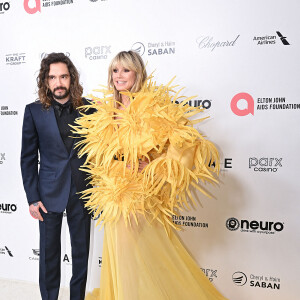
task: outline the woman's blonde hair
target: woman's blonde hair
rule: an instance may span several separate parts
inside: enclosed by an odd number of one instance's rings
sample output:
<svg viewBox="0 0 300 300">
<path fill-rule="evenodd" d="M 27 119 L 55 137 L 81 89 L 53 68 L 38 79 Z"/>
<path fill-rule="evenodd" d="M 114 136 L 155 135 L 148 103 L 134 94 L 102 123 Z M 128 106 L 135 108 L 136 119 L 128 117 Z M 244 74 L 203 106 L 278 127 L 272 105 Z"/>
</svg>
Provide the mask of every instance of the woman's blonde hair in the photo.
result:
<svg viewBox="0 0 300 300">
<path fill-rule="evenodd" d="M 141 89 L 147 78 L 147 75 L 144 63 L 140 55 L 137 52 L 129 50 L 131 51 L 123 51 L 118 53 L 113 59 L 110 64 L 108 72 L 108 88 L 113 90 L 114 94 L 114 98 L 116 101 L 120 101 L 120 93 L 116 89 L 113 82 L 113 71 L 117 64 L 119 64 L 128 69 L 136 73 L 135 83 L 129 91 L 133 93 L 137 92 Z"/>
</svg>

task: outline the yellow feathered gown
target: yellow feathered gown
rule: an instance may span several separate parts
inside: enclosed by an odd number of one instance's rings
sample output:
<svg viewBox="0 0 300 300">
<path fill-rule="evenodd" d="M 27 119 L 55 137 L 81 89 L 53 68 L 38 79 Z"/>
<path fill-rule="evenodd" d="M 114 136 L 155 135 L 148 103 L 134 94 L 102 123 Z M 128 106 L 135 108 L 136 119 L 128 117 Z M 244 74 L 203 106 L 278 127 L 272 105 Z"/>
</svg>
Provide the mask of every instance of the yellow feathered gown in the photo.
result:
<svg viewBox="0 0 300 300">
<path fill-rule="evenodd" d="M 213 144 L 205 139 L 192 125 L 197 122 L 187 119 L 202 110 L 188 105 L 189 98 L 184 99 L 180 104 L 176 101 L 180 98 L 170 85 L 158 86 L 149 78 L 139 93 L 126 93 L 131 99 L 130 106 L 121 110 L 116 108 L 115 102 L 109 91 L 104 91 L 104 98 L 94 97 L 90 105 L 98 111 L 91 115 L 82 115 L 73 130 L 83 138 L 78 144 L 80 155 L 88 155 L 83 169 L 90 173 L 93 187 L 85 191 L 83 197 L 87 201 L 86 206 L 97 215 L 101 214 L 99 221 L 105 229 L 104 237 L 100 288 L 87 295 L 86 300 L 180 300 L 184 299 L 199 300 L 221 300 L 225 299 L 213 286 L 184 247 L 174 231 L 175 226 L 172 222 L 172 215 L 178 214 L 183 207 L 188 207 L 188 202 L 194 200 L 189 190 L 190 184 L 205 194 L 199 183 L 215 181 L 213 174 L 218 172 L 219 164 L 218 154 Z M 138 172 L 139 160 L 146 160 L 150 162 L 142 172 Z"/>
</svg>

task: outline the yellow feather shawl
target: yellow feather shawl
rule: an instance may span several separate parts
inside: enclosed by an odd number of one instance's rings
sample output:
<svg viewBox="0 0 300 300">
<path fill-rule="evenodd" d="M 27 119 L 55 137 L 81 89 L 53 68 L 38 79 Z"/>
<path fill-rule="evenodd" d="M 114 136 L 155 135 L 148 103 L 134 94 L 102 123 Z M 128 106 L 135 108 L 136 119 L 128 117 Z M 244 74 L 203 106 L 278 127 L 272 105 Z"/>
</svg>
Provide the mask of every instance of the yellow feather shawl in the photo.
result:
<svg viewBox="0 0 300 300">
<path fill-rule="evenodd" d="M 81 169 L 89 173 L 93 187 L 84 191 L 82 198 L 87 200 L 86 205 L 96 216 L 101 214 L 97 224 L 116 221 L 122 216 L 127 224 L 137 220 L 137 213 L 143 214 L 149 221 L 156 219 L 162 223 L 168 232 L 170 226 L 177 227 L 172 221 L 172 216 L 185 206 L 189 207 L 188 202 L 194 200 L 189 188 L 193 186 L 206 195 L 210 196 L 200 187 L 200 182 L 217 182 L 214 175 L 219 172 L 219 158 L 218 153 L 214 145 L 203 137 L 192 125 L 204 119 L 191 121 L 188 118 L 202 111 L 199 107 L 190 107 L 187 102 L 194 97 L 186 98 L 179 96 L 180 89 L 176 94 L 171 84 L 158 86 L 149 78 L 139 93 L 124 92 L 130 99 L 130 106 L 122 110 L 117 109 L 111 91 L 105 90 L 94 90 L 103 92 L 104 97 L 100 99 L 91 95 L 91 104 L 82 108 L 95 108 L 96 112 L 90 115 L 84 115 L 76 120 L 76 124 L 73 128 L 74 133 L 79 134 L 82 139 L 76 144 L 79 149 L 79 156 L 87 155 L 87 159 Z M 138 172 L 138 164 L 140 159 L 148 159 L 149 163 L 142 172 Z M 177 99 L 185 98 L 182 102 L 178 104 Z"/>
</svg>

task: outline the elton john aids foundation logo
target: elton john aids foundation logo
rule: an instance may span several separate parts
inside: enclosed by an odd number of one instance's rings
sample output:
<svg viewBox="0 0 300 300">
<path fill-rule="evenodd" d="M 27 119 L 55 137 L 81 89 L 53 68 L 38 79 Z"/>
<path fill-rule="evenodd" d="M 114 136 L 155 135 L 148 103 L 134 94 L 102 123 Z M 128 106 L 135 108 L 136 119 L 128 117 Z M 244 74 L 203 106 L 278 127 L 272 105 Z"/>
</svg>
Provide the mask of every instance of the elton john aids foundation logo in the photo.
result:
<svg viewBox="0 0 300 300">
<path fill-rule="evenodd" d="M 246 93 L 242 92 L 244 93 L 239 93 L 234 96 L 231 101 L 231 109 L 235 115 L 236 114 L 238 116 L 245 116 L 249 114 L 255 115 L 254 114 L 254 102 L 253 98 L 250 94 Z"/>
<path fill-rule="evenodd" d="M 41 1 L 39 0 L 24 0 L 24 8 L 26 12 L 30 14 L 34 14 L 39 11 L 40 13 L 41 11 Z"/>
</svg>

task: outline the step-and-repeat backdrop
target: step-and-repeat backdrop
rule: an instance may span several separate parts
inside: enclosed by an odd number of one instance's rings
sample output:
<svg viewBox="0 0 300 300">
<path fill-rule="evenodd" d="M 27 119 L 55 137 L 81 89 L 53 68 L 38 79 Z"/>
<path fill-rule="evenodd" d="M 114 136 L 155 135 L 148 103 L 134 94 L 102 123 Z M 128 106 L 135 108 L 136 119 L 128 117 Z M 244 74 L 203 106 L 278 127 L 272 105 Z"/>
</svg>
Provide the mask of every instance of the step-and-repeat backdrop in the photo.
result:
<svg viewBox="0 0 300 300">
<path fill-rule="evenodd" d="M 198 194 L 201 204 L 174 221 L 184 226 L 180 236 L 207 276 L 225 296 L 232 300 L 299 300 L 300 207 L 299 200 L 299 138 L 300 118 L 299 15 L 300 5 L 298 0 L 205 1 L 201 0 L 150 1 L 140 0 L 29 0 L 9 1 L 1 0 L 0 5 L 1 46 L 0 51 L 0 141 L 0 277 L 38 283 L 39 238 L 37 221 L 31 218 L 23 189 L 19 165 L 22 121 L 25 105 L 37 99 L 36 79 L 42 58 L 50 52 L 63 52 L 70 57 L 80 72 L 85 96 L 100 84 L 106 84 L 108 64 L 118 51 L 133 49 L 139 52 L 147 64 L 148 73 L 155 71 L 154 75 L 158 83 L 166 83 L 176 74 L 175 84 L 186 87 L 182 94 L 189 96 L 197 95 L 191 104 L 205 107 L 204 115 L 209 117 L 196 128 L 216 143 L 221 155 L 220 185 L 206 187 L 214 196 L 211 200 Z M 91 289 L 99 283 L 102 259 L 101 254 L 103 232 L 93 227 L 92 234 L 89 280 L 88 288 Z M 64 220 L 62 239 L 62 285 L 67 286 L 71 275 L 72 263 L 68 229 Z"/>
</svg>

